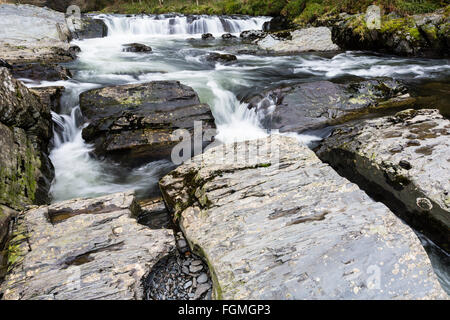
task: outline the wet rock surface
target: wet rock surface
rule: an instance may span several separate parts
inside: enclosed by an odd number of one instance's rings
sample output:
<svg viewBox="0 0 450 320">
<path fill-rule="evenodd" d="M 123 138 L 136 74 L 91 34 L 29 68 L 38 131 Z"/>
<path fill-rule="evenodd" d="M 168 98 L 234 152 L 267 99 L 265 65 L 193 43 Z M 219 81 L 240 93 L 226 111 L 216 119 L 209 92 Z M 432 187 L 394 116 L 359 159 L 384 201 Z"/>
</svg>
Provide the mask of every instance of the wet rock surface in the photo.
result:
<svg viewBox="0 0 450 320">
<path fill-rule="evenodd" d="M 84 16 L 80 18 L 71 18 L 68 24 L 71 32 L 72 38 L 83 40 L 81 39 L 101 38 L 107 36 L 108 29 L 104 21 L 100 19 L 97 19 Z"/>
<path fill-rule="evenodd" d="M 159 260 L 170 253 L 175 247 L 172 231 L 167 229 L 152 229 L 137 223 L 136 218 L 142 213 L 132 193 L 120 193 L 92 199 L 75 199 L 32 209 L 19 215 L 13 229 L 13 236 L 9 244 L 9 271 L 1 288 L 3 299 L 124 299 L 144 299 L 144 290 L 142 280 Z"/>
<path fill-rule="evenodd" d="M 213 298 L 220 299 L 424 299 L 448 298 L 440 287 L 427 256 L 415 233 L 382 204 L 374 201 L 356 186 L 340 176 L 327 165 L 321 162 L 312 151 L 290 138 L 274 135 L 267 139 L 255 140 L 252 148 L 257 148 L 259 155 L 248 160 L 249 141 L 210 149 L 200 156 L 195 157 L 161 179 L 160 186 L 167 206 L 183 232 L 190 247 L 208 263 L 213 281 Z M 376 270 L 380 282 L 369 276 Z"/>
<path fill-rule="evenodd" d="M 105 156 L 118 161 L 123 161 L 127 165 L 135 165 L 150 161 L 169 157 L 173 147 L 180 141 L 172 141 L 171 134 L 177 129 L 185 129 L 192 133 L 194 128 L 194 120 L 203 121 L 203 130 L 214 127 L 214 121 L 209 105 L 201 104 L 197 95 L 193 89 L 176 81 L 155 81 L 147 83 L 108 87 L 85 92 L 80 95 L 80 105 L 82 112 L 89 124 L 83 131 L 83 138 L 87 141 L 95 144 L 95 153 L 100 156 Z"/>
<path fill-rule="evenodd" d="M 205 59 L 206 61 L 216 63 L 214 62 L 225 63 L 231 63 L 237 60 L 237 58 L 235 55 L 229 54 L 222 54 L 214 52 L 208 54 Z"/>
<path fill-rule="evenodd" d="M 339 172 L 362 185 L 366 185 L 370 192 L 395 208 L 402 218 L 407 221 L 418 230 L 423 232 L 449 253 L 450 247 L 450 240 L 448 231 L 450 226 L 450 138 L 450 121 L 442 117 L 437 110 L 415 110 L 409 109 L 398 113 L 393 116 L 363 121 L 338 127 L 324 142 L 317 152 L 321 159 L 333 165 Z"/>
<path fill-rule="evenodd" d="M 128 52 L 147 52 L 152 52 L 152 48 L 143 44 L 135 43 L 131 43 L 129 44 L 125 44 L 123 45 L 124 49 L 121 51 Z"/>
<path fill-rule="evenodd" d="M 397 107 L 415 101 L 409 95 L 405 86 L 398 82 L 390 79 L 381 79 L 341 84 L 334 83 L 327 81 L 320 81 L 295 85 L 271 90 L 247 99 L 250 109 L 254 109 L 264 126 L 271 129 L 278 129 L 282 132 L 295 131 L 299 132 L 309 129 L 314 129 L 348 120 L 372 109 L 373 110 L 392 107 Z"/>
<path fill-rule="evenodd" d="M 61 100 L 60 100 L 65 89 L 65 87 L 61 86 L 51 86 L 47 87 L 35 87 L 30 90 L 39 96 L 41 103 L 54 112 L 61 113 Z"/>
<path fill-rule="evenodd" d="M 38 96 L 33 93 L 21 82 L 13 78 L 11 72 L 5 68 L 0 68 L 0 144 L 2 148 L 0 155 L 0 203 L 14 209 L 21 209 L 28 204 L 43 204 L 49 201 L 48 194 L 51 182 L 54 176 L 53 167 L 48 157 L 48 145 L 52 135 L 52 124 L 49 106 L 42 104 Z"/>
<path fill-rule="evenodd" d="M 50 81 L 67 80 L 72 77 L 71 71 L 66 68 L 55 63 L 37 62 L 38 63 L 15 64 L 12 68 L 13 77 L 21 79 L 21 78 L 39 81 Z"/>
</svg>

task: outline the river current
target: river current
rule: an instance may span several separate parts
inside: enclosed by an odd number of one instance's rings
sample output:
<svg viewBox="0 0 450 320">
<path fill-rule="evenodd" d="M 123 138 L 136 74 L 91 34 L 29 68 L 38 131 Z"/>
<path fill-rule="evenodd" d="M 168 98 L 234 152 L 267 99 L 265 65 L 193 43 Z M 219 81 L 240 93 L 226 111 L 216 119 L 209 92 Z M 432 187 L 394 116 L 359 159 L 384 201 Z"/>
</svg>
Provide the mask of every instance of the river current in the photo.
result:
<svg viewBox="0 0 450 320">
<path fill-rule="evenodd" d="M 50 156 L 55 168 L 55 179 L 50 190 L 54 202 L 79 197 L 90 197 L 127 190 L 134 190 L 142 197 L 148 197 L 157 192 L 157 180 L 174 167 L 170 161 L 164 160 L 151 162 L 133 170 L 125 169 L 114 163 L 96 160 L 90 154 L 93 148 L 82 139 L 81 132 L 85 125 L 79 106 L 79 94 L 87 90 L 104 86 L 146 82 L 157 80 L 176 80 L 195 89 L 203 103 L 208 103 L 211 107 L 218 131 L 216 138 L 223 142 L 239 141 L 263 137 L 267 134 L 255 113 L 247 108 L 247 104 L 240 102 L 242 98 L 281 85 L 322 80 L 339 81 L 360 78 L 389 77 L 401 80 L 420 91 L 424 84 L 447 83 L 450 78 L 450 64 L 448 60 L 412 59 L 381 55 L 365 52 L 343 52 L 332 55 L 309 53 L 284 56 L 256 55 L 247 53 L 237 54 L 237 62 L 230 65 L 205 63 L 203 57 L 211 52 L 227 53 L 229 49 L 239 45 L 238 40 L 222 40 L 220 36 L 228 31 L 238 37 L 243 30 L 261 29 L 268 17 L 229 17 L 141 16 L 99 15 L 108 26 L 108 37 L 73 41 L 72 44 L 81 47 L 78 59 L 66 65 L 73 74 L 73 78 L 67 81 L 45 82 L 26 82 L 28 86 L 63 85 L 66 89 L 62 99 L 61 114 L 52 113 L 55 126 L 55 135 Z M 446 264 L 449 260 L 448 255 L 429 249 L 436 272 L 447 291 L 450 285 Z M 286 134 L 296 137 L 300 143 L 311 144 L 322 139 L 329 131 L 325 129 L 312 132 Z M 122 52 L 122 45 L 131 42 L 141 43 L 152 47 L 153 51 L 149 54 Z M 202 33 L 212 33 L 217 40 L 201 40 Z"/>
</svg>

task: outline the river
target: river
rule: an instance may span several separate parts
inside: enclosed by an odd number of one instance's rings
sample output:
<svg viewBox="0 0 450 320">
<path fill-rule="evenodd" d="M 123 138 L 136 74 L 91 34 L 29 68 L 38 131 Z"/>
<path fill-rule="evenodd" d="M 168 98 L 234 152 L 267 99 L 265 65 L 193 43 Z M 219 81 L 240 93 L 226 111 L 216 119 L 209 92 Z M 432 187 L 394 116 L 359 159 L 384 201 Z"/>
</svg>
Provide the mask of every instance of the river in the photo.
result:
<svg viewBox="0 0 450 320">
<path fill-rule="evenodd" d="M 235 40 L 224 40 L 219 37 L 228 31 L 237 36 L 244 30 L 261 29 L 268 17 L 190 17 L 165 15 L 155 16 L 142 16 L 98 15 L 108 25 L 108 36 L 103 38 L 80 40 L 75 40 L 71 43 L 82 48 L 77 60 L 66 65 L 74 75 L 72 79 L 65 81 L 33 83 L 28 81 L 28 86 L 64 85 L 66 89 L 61 101 L 62 109 L 61 114 L 52 113 L 55 126 L 55 135 L 50 156 L 55 168 L 55 179 L 51 188 L 53 202 L 78 197 L 90 197 L 132 189 L 141 197 L 149 197 L 157 193 L 157 180 L 173 168 L 171 162 L 164 160 L 151 162 L 141 167 L 130 170 L 108 161 L 101 161 L 91 157 L 92 146 L 85 143 L 80 134 L 85 124 L 79 108 L 79 94 L 84 91 L 102 86 L 165 80 L 176 80 L 194 88 L 203 103 L 208 103 L 211 107 L 218 131 L 216 139 L 227 142 L 251 139 L 265 136 L 268 132 L 260 125 L 258 117 L 241 102 L 242 98 L 269 88 L 287 84 L 321 80 L 342 81 L 359 78 L 390 77 L 404 81 L 419 92 L 424 85 L 432 83 L 445 84 L 450 78 L 450 65 L 448 60 L 412 59 L 362 52 L 343 52 L 333 55 L 310 53 L 283 56 L 255 55 L 246 53 L 236 54 L 237 62 L 230 65 L 204 63 L 203 57 L 212 51 L 224 53 L 241 43 Z M 448 293 L 449 286 L 448 263 L 450 257 L 431 244 L 426 244 L 436 272 Z M 297 138 L 300 143 L 310 144 L 322 139 L 329 131 L 325 129 L 312 132 L 286 133 Z M 149 54 L 122 52 L 122 44 L 136 42 L 151 46 L 154 51 Z M 212 33 L 217 40 L 201 40 L 202 33 Z"/>
</svg>

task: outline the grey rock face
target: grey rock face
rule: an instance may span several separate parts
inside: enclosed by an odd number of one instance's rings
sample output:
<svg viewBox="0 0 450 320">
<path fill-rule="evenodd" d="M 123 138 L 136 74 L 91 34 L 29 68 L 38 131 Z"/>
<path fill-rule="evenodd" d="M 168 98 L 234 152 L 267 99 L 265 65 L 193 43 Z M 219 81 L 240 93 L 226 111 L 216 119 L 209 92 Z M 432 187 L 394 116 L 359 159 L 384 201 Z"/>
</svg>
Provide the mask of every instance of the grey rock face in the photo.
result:
<svg viewBox="0 0 450 320">
<path fill-rule="evenodd" d="M 266 50 L 277 52 L 294 52 L 317 51 L 334 51 L 339 50 L 339 47 L 332 41 L 330 28 L 324 27 L 313 27 L 296 30 L 291 33 L 291 40 L 281 40 L 275 39 L 271 34 L 258 41 L 259 47 Z"/>
<path fill-rule="evenodd" d="M 200 103 L 198 96 L 192 88 L 181 84 L 177 81 L 153 81 L 155 82 L 108 87 L 88 91 L 80 94 L 80 105 L 83 113 L 90 125 L 83 130 L 83 139 L 95 144 L 97 155 L 109 157 L 117 161 L 122 161 L 128 165 L 138 165 L 144 162 L 169 157 L 173 147 L 179 141 L 173 141 L 171 135 L 175 129 L 185 129 L 192 133 L 194 128 L 194 121 L 203 120 L 203 130 L 214 127 L 214 120 L 208 105 Z"/>
<path fill-rule="evenodd" d="M 25 204 L 43 204 L 48 202 L 48 193 L 54 174 L 52 165 L 48 157 L 48 145 L 52 135 L 52 124 L 49 106 L 42 104 L 38 97 L 21 83 L 13 78 L 10 71 L 5 68 L 0 68 L 0 144 L 2 149 L 0 153 L 0 203 L 15 209 L 22 209 Z"/>
<path fill-rule="evenodd" d="M 282 132 L 293 131 L 301 131 L 318 128 L 360 116 L 364 112 L 371 109 L 394 107 L 410 103 L 414 100 L 407 94 L 407 90 L 401 83 L 388 79 L 382 80 L 372 80 L 352 83 L 347 85 L 333 83 L 328 81 L 320 81 L 270 90 L 248 99 L 249 108 L 254 108 L 265 127 L 273 129 L 278 129 Z"/>
<path fill-rule="evenodd" d="M 33 92 L 38 95 L 40 99 L 42 104 L 46 105 L 49 109 L 55 112 L 60 113 L 61 109 L 60 100 L 65 89 L 65 87 L 61 86 L 51 86 L 47 87 L 37 87 L 30 89 Z"/>
<path fill-rule="evenodd" d="M 386 201 L 391 202 L 395 200 L 401 207 L 399 212 L 403 212 L 404 218 L 418 229 L 423 231 L 449 253 L 450 247 L 449 229 L 450 225 L 450 121 L 442 117 L 437 110 L 414 110 L 410 109 L 397 113 L 395 116 L 363 121 L 359 123 L 346 125 L 336 129 L 330 137 L 326 139 L 317 154 L 325 161 L 333 165 L 346 176 L 352 176 L 356 179 L 363 178 L 362 184 L 369 184 L 371 189 L 385 195 Z"/>
<path fill-rule="evenodd" d="M 0 4 L 0 56 L 10 63 L 36 62 L 39 61 L 71 61 L 73 58 L 68 51 L 69 46 L 68 41 L 71 35 L 66 23 L 64 14 L 49 9 L 26 5 Z"/>
<path fill-rule="evenodd" d="M 373 201 L 355 185 L 340 176 L 326 164 L 322 163 L 312 151 L 288 137 L 273 135 L 268 139 L 246 142 L 212 148 L 179 167 L 161 180 L 160 185 L 167 206 L 178 222 L 192 250 L 207 260 L 214 285 L 214 298 L 219 299 L 427 299 L 448 298 L 440 287 L 427 256 L 416 235 L 382 204 Z M 249 148 L 258 148 L 259 156 L 244 161 Z"/>
<path fill-rule="evenodd" d="M 3 299 L 142 299 L 144 294 L 142 279 L 157 261 L 174 249 L 174 238 L 172 232 L 166 229 L 151 229 L 137 223 L 135 217 L 141 213 L 132 193 L 119 193 L 93 199 L 75 199 L 33 209 L 21 214 L 14 228 L 15 236 L 11 239 L 9 247 L 10 259 L 9 271 L 1 288 L 4 293 Z"/>
</svg>

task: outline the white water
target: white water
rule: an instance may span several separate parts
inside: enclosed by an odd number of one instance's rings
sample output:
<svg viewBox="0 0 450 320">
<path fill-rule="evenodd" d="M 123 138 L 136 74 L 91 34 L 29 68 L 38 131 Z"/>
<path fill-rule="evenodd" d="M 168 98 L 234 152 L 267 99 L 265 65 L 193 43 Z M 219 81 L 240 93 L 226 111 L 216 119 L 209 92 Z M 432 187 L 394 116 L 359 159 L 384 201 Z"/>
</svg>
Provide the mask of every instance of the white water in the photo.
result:
<svg viewBox="0 0 450 320">
<path fill-rule="evenodd" d="M 250 17 L 241 19 L 212 16 L 198 16 L 194 17 L 178 16 L 168 17 L 167 15 L 147 16 L 134 16 L 130 17 L 122 16 L 100 15 L 97 17 L 104 20 L 108 28 L 108 36 L 131 35 L 161 36 L 168 35 L 200 35 L 206 33 L 216 34 L 231 33 L 238 33 L 247 30 L 254 30 L 261 29 L 264 22 L 271 19 L 268 17 Z"/>
<path fill-rule="evenodd" d="M 219 131 L 215 138 L 225 143 L 259 138 L 267 135 L 267 131 L 263 129 L 255 112 L 247 108 L 247 104 L 240 102 L 236 95 L 240 92 L 260 93 L 266 87 L 289 83 L 287 79 L 307 79 L 311 81 L 331 78 L 341 75 L 363 75 L 379 70 L 381 75 L 396 75 L 412 78 L 419 76 L 433 77 L 436 69 L 441 68 L 440 73 L 449 72 L 448 63 L 419 61 L 396 58 L 384 58 L 349 52 L 340 54 L 330 59 L 311 54 L 280 57 L 258 56 L 242 54 L 238 55 L 238 63 L 231 65 L 206 65 L 202 58 L 211 51 L 225 52 L 220 46 L 197 40 L 193 43 L 185 40 L 190 37 L 199 38 L 202 33 L 212 33 L 216 35 L 229 31 L 236 33 L 251 29 L 259 29 L 268 18 L 234 19 L 223 19 L 203 16 L 191 21 L 185 16 L 141 16 L 129 17 L 100 15 L 108 27 L 108 37 L 73 42 L 82 49 L 77 61 L 70 66 L 74 74 L 74 79 L 67 81 L 28 83 L 29 86 L 63 85 L 67 89 L 62 99 L 62 115 L 53 114 L 55 126 L 55 136 L 50 157 L 55 167 L 55 178 L 51 190 L 53 200 L 57 201 L 82 196 L 93 196 L 132 189 L 148 194 L 155 187 L 160 176 L 173 167 L 169 161 L 152 162 L 130 171 L 110 162 L 96 160 L 90 154 L 92 146 L 86 144 L 81 135 L 84 124 L 79 108 L 79 93 L 101 86 L 164 80 L 177 80 L 193 88 L 199 95 L 201 101 L 210 105 Z M 136 42 L 152 46 L 152 54 L 142 54 L 122 52 L 122 44 Z M 321 132 L 308 134 L 284 133 L 296 138 L 302 143 L 308 144 L 321 139 Z"/>
</svg>

